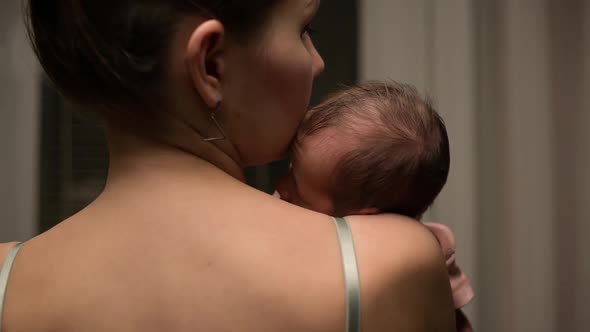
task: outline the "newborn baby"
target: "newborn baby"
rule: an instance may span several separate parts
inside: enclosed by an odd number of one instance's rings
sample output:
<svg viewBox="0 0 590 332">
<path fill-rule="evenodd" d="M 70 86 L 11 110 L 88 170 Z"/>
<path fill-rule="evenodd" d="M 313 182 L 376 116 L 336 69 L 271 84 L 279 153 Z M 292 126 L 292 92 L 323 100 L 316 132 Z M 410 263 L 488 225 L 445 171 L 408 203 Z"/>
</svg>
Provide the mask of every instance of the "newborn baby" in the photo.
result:
<svg viewBox="0 0 590 332">
<path fill-rule="evenodd" d="M 372 82 L 348 88 L 335 94 L 308 112 L 294 142 L 291 158 L 292 164 L 289 174 L 278 182 L 277 191 L 282 199 L 305 208 L 333 216 L 385 213 L 396 213 L 420 220 L 422 215 L 431 205 L 446 183 L 450 166 L 449 142 L 444 122 L 428 101 L 424 100 L 412 86 L 392 82 Z M 426 224 L 439 241 L 446 257 L 456 309 L 467 304 L 473 297 L 472 289 L 466 277 L 456 265 L 454 259 L 455 242 L 451 231 L 442 224 Z M 462 330 L 470 330 L 469 326 L 463 325 L 464 316 L 458 310 L 458 323 Z"/>
</svg>

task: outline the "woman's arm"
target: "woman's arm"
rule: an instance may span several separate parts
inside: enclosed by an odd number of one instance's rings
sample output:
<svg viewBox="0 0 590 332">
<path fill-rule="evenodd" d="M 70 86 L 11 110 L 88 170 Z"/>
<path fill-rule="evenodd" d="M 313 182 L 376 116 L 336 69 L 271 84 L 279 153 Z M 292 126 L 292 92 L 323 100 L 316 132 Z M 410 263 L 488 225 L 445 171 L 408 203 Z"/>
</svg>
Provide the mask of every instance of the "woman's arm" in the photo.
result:
<svg viewBox="0 0 590 332">
<path fill-rule="evenodd" d="M 350 217 L 356 244 L 363 289 L 363 331 L 374 332 L 388 331 L 447 332 L 455 331 L 455 312 L 445 262 L 436 238 L 421 224 L 413 220 L 396 216 L 395 215 Z"/>
</svg>

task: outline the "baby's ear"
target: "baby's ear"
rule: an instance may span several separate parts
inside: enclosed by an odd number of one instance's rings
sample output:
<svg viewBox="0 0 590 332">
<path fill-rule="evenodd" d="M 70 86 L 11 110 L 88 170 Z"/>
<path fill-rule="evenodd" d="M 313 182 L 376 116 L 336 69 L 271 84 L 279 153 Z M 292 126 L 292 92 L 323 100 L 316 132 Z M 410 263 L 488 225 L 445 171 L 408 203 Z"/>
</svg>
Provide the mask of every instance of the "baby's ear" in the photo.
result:
<svg viewBox="0 0 590 332">
<path fill-rule="evenodd" d="M 375 208 L 364 208 L 354 213 L 356 215 L 371 215 L 378 214 L 380 213 L 379 209 Z"/>
</svg>

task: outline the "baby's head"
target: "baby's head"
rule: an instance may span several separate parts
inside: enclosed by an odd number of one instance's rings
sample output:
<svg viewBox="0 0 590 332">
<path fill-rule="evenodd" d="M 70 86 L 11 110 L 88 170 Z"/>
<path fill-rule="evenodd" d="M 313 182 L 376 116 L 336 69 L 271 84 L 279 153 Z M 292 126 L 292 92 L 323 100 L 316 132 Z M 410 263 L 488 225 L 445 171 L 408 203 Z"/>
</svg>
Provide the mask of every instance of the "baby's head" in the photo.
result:
<svg viewBox="0 0 590 332">
<path fill-rule="evenodd" d="M 448 176 L 450 164 L 449 143 L 444 122 L 429 103 L 420 96 L 416 89 L 408 85 L 389 82 L 372 82 L 345 89 L 335 94 L 308 112 L 300 129 L 292 150 L 292 165 L 290 173 L 279 182 L 277 189 L 283 199 L 312 210 L 335 216 L 389 212 L 419 218 L 428 208 L 443 188 Z"/>
</svg>

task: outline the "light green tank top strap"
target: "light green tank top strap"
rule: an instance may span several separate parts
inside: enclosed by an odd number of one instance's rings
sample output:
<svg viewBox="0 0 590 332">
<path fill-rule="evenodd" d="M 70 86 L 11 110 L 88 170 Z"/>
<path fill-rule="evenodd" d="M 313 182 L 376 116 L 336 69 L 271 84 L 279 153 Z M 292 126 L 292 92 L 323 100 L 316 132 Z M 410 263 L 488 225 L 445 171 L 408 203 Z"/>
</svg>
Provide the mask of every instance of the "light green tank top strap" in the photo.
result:
<svg viewBox="0 0 590 332">
<path fill-rule="evenodd" d="M 360 280 L 354 244 L 353 237 L 348 222 L 343 218 L 332 218 L 336 224 L 339 240 L 343 265 L 344 276 L 346 292 L 346 332 L 361 332 L 361 299 Z"/>
<path fill-rule="evenodd" d="M 6 257 L 2 266 L 0 270 L 0 332 L 2 332 L 3 313 L 5 297 L 6 293 L 7 285 L 11 270 L 16 257 L 19 251 L 22 247 L 23 243 L 19 243 L 12 248 L 11 249 Z"/>
</svg>

